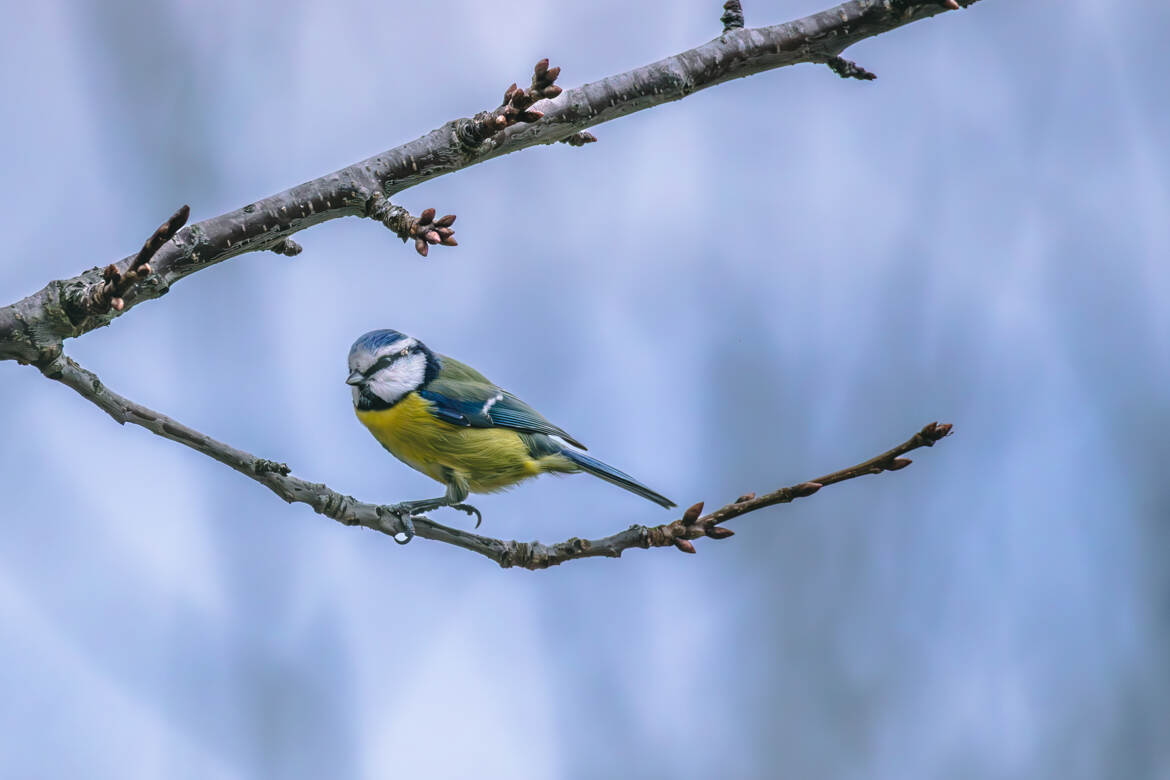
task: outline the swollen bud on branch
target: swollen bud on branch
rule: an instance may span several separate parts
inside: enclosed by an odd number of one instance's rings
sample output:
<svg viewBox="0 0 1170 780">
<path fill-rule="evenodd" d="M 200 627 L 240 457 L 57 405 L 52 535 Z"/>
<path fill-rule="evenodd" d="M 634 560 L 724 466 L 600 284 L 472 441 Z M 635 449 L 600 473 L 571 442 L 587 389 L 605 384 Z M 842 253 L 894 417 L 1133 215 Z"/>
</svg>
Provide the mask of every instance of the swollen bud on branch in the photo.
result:
<svg viewBox="0 0 1170 780">
<path fill-rule="evenodd" d="M 150 236 L 124 272 L 119 271 L 116 265 L 110 264 L 103 270 L 102 277 L 103 281 L 86 289 L 81 297 L 80 306 L 87 313 L 102 314 L 110 310 L 123 311 L 125 307 L 125 297 L 137 283 L 149 276 L 153 272 L 149 262 L 160 249 L 177 234 L 189 218 L 190 208 L 186 204 L 180 208 Z"/>
<path fill-rule="evenodd" d="M 815 482 L 805 482 L 795 487 L 793 493 L 794 497 L 806 497 L 812 495 L 821 489 L 822 485 Z"/>
<path fill-rule="evenodd" d="M 704 502 L 698 502 L 686 510 L 682 518 L 682 523 L 687 526 L 692 525 L 696 522 L 702 513 Z"/>
<path fill-rule="evenodd" d="M 436 209 L 429 207 L 423 210 L 417 218 L 413 216 L 403 208 L 390 203 L 382 193 L 376 193 L 366 203 L 366 216 L 381 222 L 405 242 L 413 238 L 416 251 L 425 258 L 428 253 L 428 244 L 457 245 L 450 227 L 456 219 L 455 215 L 449 214 L 436 219 Z"/>
</svg>

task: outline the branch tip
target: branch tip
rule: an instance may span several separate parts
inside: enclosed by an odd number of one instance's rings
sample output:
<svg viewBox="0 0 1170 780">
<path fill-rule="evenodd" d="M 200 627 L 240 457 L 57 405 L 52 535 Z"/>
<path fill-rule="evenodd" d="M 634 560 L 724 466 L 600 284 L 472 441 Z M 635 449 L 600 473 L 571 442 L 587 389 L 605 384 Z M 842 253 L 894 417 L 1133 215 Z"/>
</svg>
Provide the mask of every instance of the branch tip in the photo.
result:
<svg viewBox="0 0 1170 780">
<path fill-rule="evenodd" d="M 527 89 L 519 87 L 514 81 L 505 91 L 502 103 L 497 109 L 480 113 L 471 120 L 461 120 L 455 131 L 465 149 L 473 151 L 489 137 L 515 124 L 536 122 L 544 117 L 544 112 L 529 109 L 533 104 L 542 99 L 553 99 L 562 94 L 563 89 L 555 83 L 560 73 L 560 67 L 549 67 L 549 58 L 543 58 L 534 65 L 531 85 Z"/>
<path fill-rule="evenodd" d="M 917 435 L 923 439 L 923 446 L 932 446 L 936 442 L 952 434 L 953 425 L 949 423 L 944 423 L 932 422 L 924 427 Z"/>
<path fill-rule="evenodd" d="M 381 222 L 405 242 L 413 238 L 416 252 L 424 258 L 429 254 L 429 244 L 440 244 L 446 246 L 458 246 L 457 241 L 453 238 L 454 231 L 450 226 L 456 221 L 456 215 L 448 214 L 436 219 L 436 211 L 433 207 L 424 209 L 416 219 L 405 209 L 391 203 L 380 193 L 376 193 L 367 203 L 367 216 Z"/>
<path fill-rule="evenodd" d="M 153 271 L 149 262 L 166 243 L 171 240 L 186 223 L 190 214 L 190 207 L 184 204 L 151 234 L 135 257 L 131 261 L 124 272 L 119 270 L 116 265 L 110 264 L 102 272 L 102 282 L 92 285 L 81 294 L 81 309 L 88 314 L 103 314 L 113 310 L 119 312 L 125 309 L 125 298 L 134 285 L 148 277 Z"/>
</svg>

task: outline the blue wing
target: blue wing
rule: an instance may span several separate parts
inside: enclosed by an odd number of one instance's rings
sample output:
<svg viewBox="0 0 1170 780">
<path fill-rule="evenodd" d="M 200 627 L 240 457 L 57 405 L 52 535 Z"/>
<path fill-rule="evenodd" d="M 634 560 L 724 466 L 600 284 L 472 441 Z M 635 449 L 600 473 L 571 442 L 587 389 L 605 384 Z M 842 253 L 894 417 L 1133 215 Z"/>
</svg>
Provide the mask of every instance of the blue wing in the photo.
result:
<svg viewBox="0 0 1170 780">
<path fill-rule="evenodd" d="M 495 427 L 512 429 L 524 433 L 543 434 L 559 437 L 576 447 L 587 448 L 562 429 L 552 424 L 525 402 L 513 395 L 494 386 L 475 383 L 436 381 L 426 388 L 419 391 L 419 395 L 431 403 L 430 411 L 437 418 L 453 424 L 466 427 L 487 428 Z"/>
</svg>

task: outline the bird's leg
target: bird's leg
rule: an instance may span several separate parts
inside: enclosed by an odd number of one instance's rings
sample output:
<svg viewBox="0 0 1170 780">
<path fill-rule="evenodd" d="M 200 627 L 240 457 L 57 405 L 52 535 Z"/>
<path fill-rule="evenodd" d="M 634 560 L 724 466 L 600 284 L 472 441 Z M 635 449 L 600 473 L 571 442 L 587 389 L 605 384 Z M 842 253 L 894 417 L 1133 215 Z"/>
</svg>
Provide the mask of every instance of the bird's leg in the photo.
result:
<svg viewBox="0 0 1170 780">
<path fill-rule="evenodd" d="M 417 516 L 428 511 L 446 506 L 450 506 L 453 503 L 447 495 L 439 498 L 417 500 L 402 502 L 387 506 L 388 510 L 400 516 Z"/>
<path fill-rule="evenodd" d="M 482 521 L 482 515 L 478 509 L 471 505 L 463 503 L 469 493 L 469 489 L 464 480 L 458 480 L 452 475 L 448 482 L 448 492 L 443 496 L 438 498 L 409 501 L 387 506 L 384 508 L 401 519 L 404 539 L 400 540 L 397 534 L 393 537 L 400 545 L 410 541 L 415 534 L 411 518 L 434 509 L 450 507 L 477 517 L 476 528 Z"/>
<path fill-rule="evenodd" d="M 469 504 L 463 503 L 469 494 L 470 487 L 466 478 L 449 468 L 444 475 L 448 489 L 446 497 L 449 503 L 447 505 L 454 509 L 456 509 L 477 517 L 476 528 L 482 523 L 482 515 L 477 508 Z"/>
</svg>

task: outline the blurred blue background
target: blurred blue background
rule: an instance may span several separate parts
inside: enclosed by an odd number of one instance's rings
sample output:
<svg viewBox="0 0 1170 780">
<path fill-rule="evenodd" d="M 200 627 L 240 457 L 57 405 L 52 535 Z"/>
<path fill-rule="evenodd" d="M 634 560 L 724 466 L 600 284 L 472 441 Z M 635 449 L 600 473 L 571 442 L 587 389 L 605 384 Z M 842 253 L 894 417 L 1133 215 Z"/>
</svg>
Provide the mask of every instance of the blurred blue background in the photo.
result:
<svg viewBox="0 0 1170 780">
<path fill-rule="evenodd" d="M 0 364 L 0 774 L 11 777 L 525 777 L 1170 778 L 1170 392 L 1170 195 L 1163 57 L 1170 8 L 1140 0 L 1123 13 L 1096 1 L 986 2 L 864 42 L 846 53 L 880 77 L 863 84 L 808 64 L 740 80 L 596 129 L 597 145 L 539 147 L 407 190 L 396 202 L 458 214 L 458 250 L 435 250 L 426 262 L 372 222 L 341 219 L 300 234 L 301 257 L 249 254 L 183 281 L 167 296 L 66 347 L 115 389 L 212 435 L 363 499 L 386 502 L 434 494 L 435 485 L 386 455 L 353 418 L 344 367 L 350 341 L 372 327 L 396 327 L 475 365 L 617 464 L 685 506 L 802 481 L 875 455 L 934 419 L 954 422 L 957 433 L 900 473 L 858 480 L 733 523 L 734 540 L 698 543 L 698 556 L 640 550 L 544 572 L 507 571 L 459 549 L 420 540 L 408 547 L 319 517 L 204 457 L 133 427 L 120 428 L 78 395 L 13 362 Z M 181 202 L 202 220 L 411 139 L 450 119 L 488 107 L 548 55 L 569 87 L 659 59 L 717 35 L 720 2 L 475 3 L 129 2 L 5 3 L 0 55 L 3 100 L 0 303 L 128 254 Z M 670 519 L 648 502 L 581 476 L 478 499 L 489 535 L 550 542 Z M 777 23 L 825 8 L 824 0 L 746 4 L 749 25 Z"/>
</svg>

